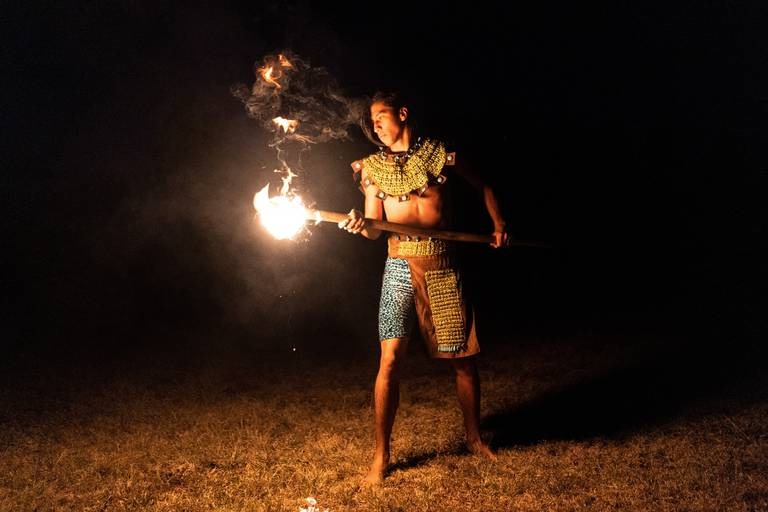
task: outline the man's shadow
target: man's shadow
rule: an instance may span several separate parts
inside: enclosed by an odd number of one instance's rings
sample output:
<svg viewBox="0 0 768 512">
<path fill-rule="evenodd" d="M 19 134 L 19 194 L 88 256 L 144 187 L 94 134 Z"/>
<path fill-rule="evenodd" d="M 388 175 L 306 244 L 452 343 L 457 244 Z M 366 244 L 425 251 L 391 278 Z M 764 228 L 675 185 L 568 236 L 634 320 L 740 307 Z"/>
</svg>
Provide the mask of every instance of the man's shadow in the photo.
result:
<svg viewBox="0 0 768 512">
<path fill-rule="evenodd" d="M 691 343 L 666 348 L 657 346 L 635 356 L 630 364 L 619 363 L 607 370 L 597 370 L 579 381 L 560 384 L 532 399 L 510 407 L 497 410 L 483 418 L 481 428 L 484 435 L 490 434 L 492 447 L 496 450 L 517 446 L 527 446 L 551 440 L 621 439 L 643 429 L 654 428 L 681 417 L 693 418 L 721 410 L 733 410 L 733 406 L 745 407 L 758 400 L 765 400 L 768 393 L 768 378 L 761 367 L 766 351 L 757 345 L 746 344 L 717 347 L 704 347 Z M 467 453 L 460 439 L 452 447 L 442 452 L 433 451 L 409 454 L 392 464 L 388 472 L 417 467 L 441 455 Z"/>
<path fill-rule="evenodd" d="M 529 401 L 491 413 L 482 420 L 482 431 L 492 435 L 491 445 L 496 449 L 522 445 L 529 445 L 548 440 L 583 440 L 593 438 L 619 439 L 645 428 L 654 428 L 681 416 L 692 417 L 727 407 L 735 400 L 743 406 L 765 397 L 766 377 L 759 367 L 764 355 L 755 346 L 702 347 L 688 343 L 670 350 L 660 350 L 644 354 L 641 361 L 619 366 L 588 376 L 578 382 L 561 385 Z"/>
</svg>

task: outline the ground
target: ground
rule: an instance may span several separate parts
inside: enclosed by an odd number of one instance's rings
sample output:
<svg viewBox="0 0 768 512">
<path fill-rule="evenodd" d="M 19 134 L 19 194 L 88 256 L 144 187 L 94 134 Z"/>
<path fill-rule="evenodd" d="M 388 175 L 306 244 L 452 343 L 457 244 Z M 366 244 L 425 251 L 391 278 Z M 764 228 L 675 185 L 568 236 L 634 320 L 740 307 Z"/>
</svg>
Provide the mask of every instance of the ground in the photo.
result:
<svg viewBox="0 0 768 512">
<path fill-rule="evenodd" d="M 461 420 L 448 368 L 427 359 L 412 346 L 403 381 L 402 400 L 393 435 L 393 465 L 382 488 L 366 489 L 359 486 L 372 454 L 371 388 L 375 374 L 375 348 L 347 352 L 326 349 L 335 345 L 332 338 L 310 350 L 271 345 L 269 350 L 226 342 L 220 335 L 197 335 L 190 351 L 159 350 L 147 357 L 134 354 L 88 360 L 81 354 L 21 352 L 5 371 L 0 399 L 0 510 L 298 511 L 310 495 L 329 511 L 518 510 L 636 510 L 747 511 L 768 510 L 768 385 L 758 366 L 761 351 L 749 346 L 717 352 L 671 337 L 586 332 L 497 338 L 488 342 L 480 363 L 483 382 L 483 434 L 499 453 L 496 463 L 463 452 Z"/>
</svg>

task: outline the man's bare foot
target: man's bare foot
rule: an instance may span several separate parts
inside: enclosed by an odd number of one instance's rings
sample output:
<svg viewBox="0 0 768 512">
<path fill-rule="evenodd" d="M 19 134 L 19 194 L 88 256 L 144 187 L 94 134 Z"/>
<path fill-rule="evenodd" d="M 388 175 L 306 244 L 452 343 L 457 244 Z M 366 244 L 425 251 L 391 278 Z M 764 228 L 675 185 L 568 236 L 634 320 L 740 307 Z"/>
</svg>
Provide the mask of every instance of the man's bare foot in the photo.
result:
<svg viewBox="0 0 768 512">
<path fill-rule="evenodd" d="M 467 441 L 467 447 L 470 452 L 476 455 L 486 458 L 490 460 L 497 460 L 496 454 L 492 451 L 490 447 L 481 440 L 477 439 L 472 441 Z"/>
<path fill-rule="evenodd" d="M 363 486 L 374 487 L 379 486 L 383 484 L 384 474 L 388 465 L 388 461 L 386 460 L 377 458 L 374 461 L 368 473 L 363 481 Z"/>
</svg>

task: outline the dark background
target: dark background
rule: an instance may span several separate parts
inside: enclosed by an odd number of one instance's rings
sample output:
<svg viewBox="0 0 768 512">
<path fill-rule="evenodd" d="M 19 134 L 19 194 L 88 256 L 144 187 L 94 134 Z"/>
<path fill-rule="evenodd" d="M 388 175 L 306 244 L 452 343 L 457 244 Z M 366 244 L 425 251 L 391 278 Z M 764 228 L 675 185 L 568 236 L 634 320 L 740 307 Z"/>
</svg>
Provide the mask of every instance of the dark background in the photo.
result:
<svg viewBox="0 0 768 512">
<path fill-rule="evenodd" d="M 267 182 L 276 183 L 276 156 L 265 129 L 247 117 L 230 86 L 253 81 L 253 66 L 266 55 L 289 49 L 314 66 L 326 68 L 350 98 L 370 93 L 382 85 L 410 86 L 422 92 L 434 131 L 454 141 L 460 156 L 467 154 L 498 191 L 513 236 L 552 243 L 553 249 L 495 250 L 466 246 L 486 339 L 510 341 L 532 335 L 602 331 L 677 333 L 727 351 L 739 340 L 758 339 L 765 325 L 766 166 L 767 8 L 762 2 L 603 2 L 603 6 L 551 1 L 503 7 L 476 3 L 336 5 L 306 2 L 135 2 L 16 2 L 5 6 L 0 21 L 2 68 L 2 123 L 3 343 L 6 355 L 79 351 L 110 355 L 183 346 L 194 336 L 211 345 L 230 344 L 287 352 L 294 348 L 330 351 L 374 341 L 379 283 L 385 244 L 352 237 L 327 224 L 312 228 L 312 234 L 299 242 L 275 242 L 253 220 L 252 195 Z M 349 141 L 315 145 L 305 158 L 300 187 L 323 209 L 345 211 L 361 204 L 347 165 L 372 149 L 354 128 Z M 489 231 L 491 226 L 477 198 L 468 192 L 462 200 L 462 230 Z"/>
</svg>

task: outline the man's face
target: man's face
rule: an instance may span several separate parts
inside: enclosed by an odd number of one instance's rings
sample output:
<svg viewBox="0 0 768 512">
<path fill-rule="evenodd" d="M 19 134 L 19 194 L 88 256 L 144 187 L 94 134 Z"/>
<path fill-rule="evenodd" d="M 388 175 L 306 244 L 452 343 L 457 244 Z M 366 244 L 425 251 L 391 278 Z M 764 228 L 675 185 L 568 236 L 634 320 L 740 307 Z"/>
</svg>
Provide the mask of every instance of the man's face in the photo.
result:
<svg viewBox="0 0 768 512">
<path fill-rule="evenodd" d="M 371 118 L 374 131 L 383 144 L 389 147 L 401 139 L 405 128 L 404 122 L 408 112 L 401 108 L 397 113 L 394 108 L 381 102 L 376 102 L 371 105 Z"/>
</svg>

